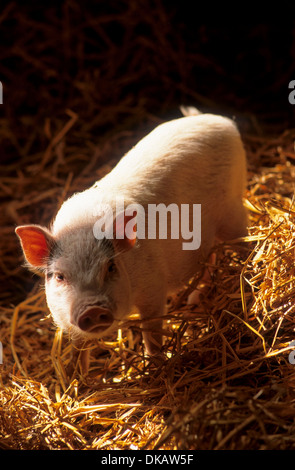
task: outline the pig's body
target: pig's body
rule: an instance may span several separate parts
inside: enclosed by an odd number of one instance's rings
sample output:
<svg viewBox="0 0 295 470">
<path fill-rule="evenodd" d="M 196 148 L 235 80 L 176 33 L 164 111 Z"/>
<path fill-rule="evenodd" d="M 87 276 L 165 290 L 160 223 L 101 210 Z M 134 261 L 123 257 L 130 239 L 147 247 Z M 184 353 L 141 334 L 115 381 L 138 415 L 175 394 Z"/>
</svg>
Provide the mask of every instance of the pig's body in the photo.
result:
<svg viewBox="0 0 295 470">
<path fill-rule="evenodd" d="M 40 266 L 47 270 L 46 291 L 47 301 L 55 322 L 64 329 L 70 330 L 74 336 L 87 338 L 104 336 L 126 319 L 134 306 L 138 308 L 146 327 L 154 332 L 144 332 L 144 339 L 148 352 L 152 354 L 157 352 L 161 343 L 161 325 L 167 294 L 179 288 L 201 269 L 216 239 L 226 240 L 246 235 L 247 216 L 242 203 L 246 182 L 246 165 L 245 154 L 237 128 L 230 119 L 208 114 L 202 114 L 170 121 L 159 126 L 126 154 L 112 171 L 88 190 L 74 195 L 62 205 L 51 228 L 51 233 L 46 232 L 46 245 L 48 252 Z M 134 245 L 122 250 L 116 248 L 115 244 L 96 239 L 93 234 L 93 227 L 97 219 L 98 207 L 107 204 L 115 209 L 117 197 L 124 200 L 125 206 L 132 203 L 139 204 L 147 210 L 147 204 L 190 204 L 201 204 L 201 244 L 198 250 L 183 250 L 183 239 L 138 239 Z M 25 254 L 29 236 L 23 236 L 25 228 L 18 230 Z M 102 328 L 93 328 L 92 319 L 102 322 Z M 115 261 L 115 268 L 110 269 L 109 259 Z M 101 314 L 97 313 L 96 305 L 102 306 Z M 58 280 L 54 273 L 62 273 Z"/>
</svg>

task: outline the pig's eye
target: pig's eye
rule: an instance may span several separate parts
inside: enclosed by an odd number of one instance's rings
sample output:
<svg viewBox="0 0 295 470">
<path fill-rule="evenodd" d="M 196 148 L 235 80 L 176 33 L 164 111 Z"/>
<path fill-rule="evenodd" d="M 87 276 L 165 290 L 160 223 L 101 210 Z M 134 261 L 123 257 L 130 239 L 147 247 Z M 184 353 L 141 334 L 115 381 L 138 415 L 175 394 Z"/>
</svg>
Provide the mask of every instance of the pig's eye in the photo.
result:
<svg viewBox="0 0 295 470">
<path fill-rule="evenodd" d="M 63 282 L 65 279 L 64 275 L 61 273 L 55 273 L 55 275 L 54 276 L 56 281 L 59 282 Z"/>
<path fill-rule="evenodd" d="M 107 266 L 107 271 L 108 273 L 112 273 L 116 272 L 116 266 L 114 262 L 112 261 L 110 261 Z"/>
</svg>

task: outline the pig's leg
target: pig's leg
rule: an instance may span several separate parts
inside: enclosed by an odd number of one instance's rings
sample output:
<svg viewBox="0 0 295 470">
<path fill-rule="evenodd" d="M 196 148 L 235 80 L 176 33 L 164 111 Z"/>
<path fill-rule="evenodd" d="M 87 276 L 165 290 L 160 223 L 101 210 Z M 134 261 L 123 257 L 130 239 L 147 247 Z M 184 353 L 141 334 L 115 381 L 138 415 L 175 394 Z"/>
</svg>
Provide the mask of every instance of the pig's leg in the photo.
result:
<svg viewBox="0 0 295 470">
<path fill-rule="evenodd" d="M 154 297 L 151 292 L 149 300 L 144 301 L 140 302 L 138 306 L 141 315 L 142 323 L 142 332 L 144 344 L 148 355 L 153 356 L 160 356 L 162 352 L 160 352 L 162 345 L 162 326 L 163 322 L 162 317 L 165 310 L 166 294 L 158 295 L 156 293 Z"/>
<path fill-rule="evenodd" d="M 150 319 L 145 320 L 142 325 L 143 330 L 142 332 L 145 348 L 148 355 L 153 356 L 160 354 L 160 350 L 162 346 L 162 319 L 156 319 L 152 320 Z"/>
<path fill-rule="evenodd" d="M 188 295 L 187 304 L 190 305 L 195 304 L 195 305 L 199 303 L 200 298 L 200 294 L 203 293 L 203 292 L 205 288 L 211 281 L 213 271 L 211 266 L 214 266 L 216 263 L 216 253 L 211 253 L 211 254 L 209 258 L 208 267 L 206 267 L 205 272 L 197 287 L 197 289 L 193 290 L 189 296 Z"/>
</svg>

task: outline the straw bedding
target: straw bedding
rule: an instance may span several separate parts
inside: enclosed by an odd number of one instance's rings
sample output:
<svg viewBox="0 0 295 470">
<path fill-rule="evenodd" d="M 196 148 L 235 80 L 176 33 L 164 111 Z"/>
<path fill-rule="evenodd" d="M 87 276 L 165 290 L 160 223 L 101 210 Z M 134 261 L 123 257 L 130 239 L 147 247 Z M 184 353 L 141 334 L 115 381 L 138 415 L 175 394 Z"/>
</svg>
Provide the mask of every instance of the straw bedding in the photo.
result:
<svg viewBox="0 0 295 470">
<path fill-rule="evenodd" d="M 42 119 L 27 115 L 11 131 L 11 121 L 3 119 L 1 124 L 7 148 L 21 153 L 21 160 L 16 158 L 3 165 L 0 183 L 0 196 L 4 209 L 1 213 L 1 285 L 6 287 L 0 294 L 0 340 L 3 346 L 3 363 L 0 368 L 0 449 L 294 449 L 295 445 L 294 340 L 295 249 L 294 166 L 295 155 L 294 148 L 295 131 L 291 129 L 271 135 L 251 131 L 245 122 L 239 122 L 249 161 L 248 186 L 245 202 L 249 210 L 250 224 L 248 238 L 216 246 L 216 264 L 211 267 L 211 280 L 201 291 L 199 305 L 187 305 L 186 300 L 198 279 L 194 279 L 174 297 L 168 299 L 168 310 L 164 320 L 166 360 L 160 365 L 144 355 L 138 318 L 134 315 L 114 337 L 91 344 L 90 375 L 82 376 L 78 363 L 74 371 L 68 372 L 71 355 L 69 338 L 54 328 L 46 305 L 42 280 L 30 274 L 21 266 L 22 258 L 14 232 L 15 225 L 32 222 L 48 224 L 63 200 L 75 191 L 84 189 L 111 169 L 117 159 L 149 129 L 161 121 L 158 113 L 147 112 L 143 105 L 119 101 L 116 107 L 104 105 L 104 115 L 92 115 L 92 121 L 82 119 L 85 114 L 77 112 L 77 102 L 73 99 L 72 104 L 65 112 Z M 85 103 L 94 90 L 80 79 Z M 96 140 L 92 129 L 105 129 Z M 125 116 L 124 124 L 117 124 L 119 115 Z M 139 128 L 135 125 L 136 119 L 146 124 Z M 31 20 L 31 28 L 36 30 L 39 25 Z M 24 127 L 32 131 L 27 135 L 22 135 Z M 117 75 L 109 66 L 110 77 Z M 113 118 L 113 131 L 107 131 Z"/>
</svg>

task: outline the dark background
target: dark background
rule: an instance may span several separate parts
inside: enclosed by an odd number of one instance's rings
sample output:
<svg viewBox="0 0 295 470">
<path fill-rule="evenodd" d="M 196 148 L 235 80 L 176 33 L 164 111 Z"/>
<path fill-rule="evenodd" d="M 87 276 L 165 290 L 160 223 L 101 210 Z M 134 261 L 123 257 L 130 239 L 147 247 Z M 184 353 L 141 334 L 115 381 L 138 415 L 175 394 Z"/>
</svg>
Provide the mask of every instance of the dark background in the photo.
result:
<svg viewBox="0 0 295 470">
<path fill-rule="evenodd" d="M 68 108 L 79 114 L 79 123 L 89 123 L 85 138 L 98 138 L 115 130 L 132 129 L 147 119 L 151 113 L 164 118 L 176 115 L 180 104 L 196 105 L 202 109 L 238 116 L 242 119 L 259 122 L 259 129 L 265 129 L 269 132 L 279 132 L 285 128 L 293 126 L 294 108 L 288 101 L 288 84 L 295 76 L 295 8 L 292 2 L 261 3 L 241 2 L 235 5 L 224 3 L 151 0 L 72 1 L 46 2 L 1 2 L 0 25 L 0 79 L 3 85 L 4 104 L 0 108 L 1 162 L 9 162 L 21 157 L 22 150 L 34 132 L 30 151 L 38 151 L 46 146 L 41 129 L 46 118 L 59 118 Z"/>
<path fill-rule="evenodd" d="M 148 0 L 95 1 L 79 0 L 6 2 L 0 0 L 0 77 L 4 90 L 4 103 L 0 105 L 0 319 L 1 340 L 5 348 L 5 375 L 1 380 L 5 384 L 12 369 L 14 382 L 9 386 L 0 415 L 8 438 L 3 445 L 24 448 L 72 445 L 82 445 L 71 429 L 61 425 L 58 436 L 51 427 L 42 434 L 30 401 L 20 410 L 16 394 L 28 399 L 45 396 L 38 384 L 40 380 L 56 401 L 60 377 L 52 364 L 59 364 L 58 343 L 52 343 L 54 329 L 46 308 L 40 280 L 22 267 L 24 261 L 14 229 L 18 225 L 29 223 L 49 224 L 62 201 L 72 193 L 87 188 L 112 166 L 112 162 L 162 119 L 180 116 L 179 105 L 184 104 L 236 117 L 247 149 L 250 188 L 255 201 L 277 199 L 280 203 L 283 194 L 289 197 L 293 190 L 292 177 L 294 167 L 285 164 L 284 153 L 289 154 L 288 164 L 294 164 L 294 108 L 288 101 L 290 80 L 295 80 L 295 27 L 294 2 L 231 2 Z M 256 214 L 251 234 L 265 235 L 270 244 L 248 245 L 255 257 L 248 257 L 248 251 L 236 253 L 227 247 L 220 254 L 211 292 L 193 316 L 185 310 L 170 346 L 173 356 L 167 367 L 160 369 L 151 364 L 137 367 L 136 357 L 129 362 L 129 349 L 124 350 L 124 375 L 120 384 L 111 382 L 121 369 L 116 370 L 117 357 L 101 366 L 106 380 L 98 390 L 100 401 L 105 388 L 107 402 L 114 399 L 124 404 L 144 401 L 145 407 L 128 414 L 128 423 L 146 419 L 144 430 L 159 429 L 159 419 L 167 419 L 169 440 L 175 432 L 175 443 L 181 448 L 209 449 L 224 443 L 224 448 L 287 449 L 294 447 L 294 373 L 282 355 L 266 358 L 261 342 L 252 326 L 262 333 L 267 343 L 276 351 L 294 337 L 294 322 L 289 308 L 293 303 L 291 249 L 278 254 L 284 243 L 290 243 L 291 232 L 286 233 L 286 224 L 277 226 L 277 218 L 262 219 Z M 236 314 L 222 314 L 240 311 L 239 292 L 244 278 L 246 301 L 255 303 L 255 309 L 248 308 L 251 330 L 240 322 Z M 90 420 L 84 436 L 88 444 L 110 428 Z M 201 335 L 202 343 L 180 353 L 179 345 L 183 334 Z M 33 383 L 22 381 L 17 385 L 21 373 L 10 353 L 13 347 Z M 114 444 L 122 445 L 132 428 L 119 427 L 119 420 L 113 430 L 118 433 Z M 92 392 L 84 381 L 79 391 L 80 399 Z M 46 397 L 44 425 L 47 430 L 49 405 Z M 76 397 L 76 388 L 68 388 L 65 395 Z M 123 412 L 111 409 L 111 417 L 120 418 Z M 273 302 L 272 284 L 277 286 L 278 298 Z M 155 413 L 149 412 L 154 403 L 163 404 L 163 409 L 155 407 Z M 79 430 L 84 421 L 78 416 L 76 422 Z M 122 386 L 129 392 L 120 397 Z M 70 414 L 64 418 L 75 425 Z M 276 264 L 273 278 L 271 271 L 274 260 Z M 255 296 L 246 297 L 252 288 Z M 141 385 L 147 394 L 140 394 Z M 283 268 L 276 270 L 281 260 Z"/>
</svg>

